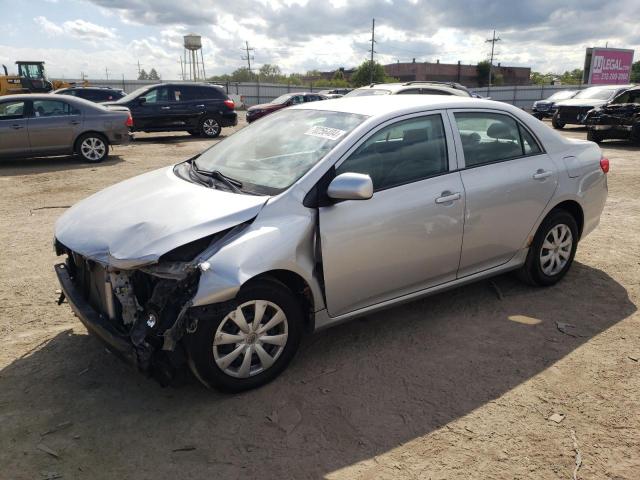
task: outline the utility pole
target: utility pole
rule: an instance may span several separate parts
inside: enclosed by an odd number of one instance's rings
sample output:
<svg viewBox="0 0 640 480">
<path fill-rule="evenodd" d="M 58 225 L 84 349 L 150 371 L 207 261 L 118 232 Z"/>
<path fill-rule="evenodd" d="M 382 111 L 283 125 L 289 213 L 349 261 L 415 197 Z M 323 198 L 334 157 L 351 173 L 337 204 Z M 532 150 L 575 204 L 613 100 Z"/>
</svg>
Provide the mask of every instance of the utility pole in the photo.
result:
<svg viewBox="0 0 640 480">
<path fill-rule="evenodd" d="M 106 80 L 109 80 L 109 74 L 108 69 L 106 66 L 105 69 Z"/>
<path fill-rule="evenodd" d="M 374 68 L 374 53 L 376 53 L 374 49 L 375 39 L 375 18 L 373 18 L 372 21 L 372 34 L 371 38 L 370 61 L 370 84 L 374 83 L 373 82 Z"/>
<path fill-rule="evenodd" d="M 138 72 L 138 76 L 140 76 L 141 70 L 141 68 L 139 60 L 137 62 Z"/>
<path fill-rule="evenodd" d="M 497 31 L 493 30 L 493 35 L 491 39 L 487 39 L 484 43 L 491 43 L 492 45 L 491 49 L 490 64 L 489 73 L 488 84 L 489 88 L 491 87 L 492 75 L 493 62 L 494 58 L 494 54 L 495 44 L 500 41 L 501 41 L 501 38 L 497 37 L 496 36 L 496 32 Z"/>
<path fill-rule="evenodd" d="M 246 60 L 248 64 L 248 68 L 249 76 L 251 76 L 251 59 L 254 59 L 253 58 L 250 52 L 255 50 L 254 48 L 250 48 L 248 42 L 249 41 L 245 41 L 245 47 L 246 48 L 242 49 L 246 51 L 246 56 L 241 57 L 242 60 Z"/>
</svg>

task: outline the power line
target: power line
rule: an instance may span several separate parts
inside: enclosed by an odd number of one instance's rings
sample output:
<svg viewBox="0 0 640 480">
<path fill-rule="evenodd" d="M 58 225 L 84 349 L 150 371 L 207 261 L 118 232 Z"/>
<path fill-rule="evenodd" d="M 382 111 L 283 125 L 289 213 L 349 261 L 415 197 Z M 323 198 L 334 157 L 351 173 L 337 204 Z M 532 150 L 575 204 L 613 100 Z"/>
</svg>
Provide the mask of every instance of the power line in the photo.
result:
<svg viewBox="0 0 640 480">
<path fill-rule="evenodd" d="M 242 56 L 241 58 L 242 60 L 246 60 L 248 64 L 248 69 L 249 75 L 251 78 L 251 60 L 255 58 L 250 54 L 250 52 L 255 50 L 254 48 L 250 48 L 248 42 L 249 41 L 246 41 L 244 50 L 246 51 L 246 56 Z"/>
<path fill-rule="evenodd" d="M 374 68 L 374 53 L 376 53 L 374 49 L 375 39 L 375 18 L 373 18 L 372 21 L 372 34 L 371 38 L 370 61 L 370 84 L 374 83 L 373 82 Z"/>
<path fill-rule="evenodd" d="M 497 31 L 493 30 L 493 35 L 491 39 L 489 39 L 485 40 L 485 43 L 490 43 L 492 44 L 491 49 L 490 64 L 489 71 L 488 86 L 491 87 L 493 65 L 494 55 L 495 44 L 500 41 L 501 41 L 501 38 L 497 37 L 496 36 L 496 32 Z"/>
</svg>

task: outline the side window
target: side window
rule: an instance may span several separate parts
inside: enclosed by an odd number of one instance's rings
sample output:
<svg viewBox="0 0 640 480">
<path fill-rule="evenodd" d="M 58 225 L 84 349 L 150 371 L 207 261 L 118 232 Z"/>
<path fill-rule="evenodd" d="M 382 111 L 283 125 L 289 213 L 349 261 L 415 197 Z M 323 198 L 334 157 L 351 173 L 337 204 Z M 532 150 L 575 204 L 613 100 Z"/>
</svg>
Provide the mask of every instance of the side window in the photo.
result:
<svg viewBox="0 0 640 480">
<path fill-rule="evenodd" d="M 69 104 L 65 102 L 52 100 L 33 100 L 33 116 L 37 118 L 46 117 L 52 117 L 74 115 L 80 114 L 79 110 L 73 107 Z"/>
<path fill-rule="evenodd" d="M 302 95 L 294 95 L 291 99 L 291 101 L 293 105 L 297 104 L 305 102 L 304 101 L 304 96 Z"/>
<path fill-rule="evenodd" d="M 157 103 L 168 102 L 169 100 L 168 89 L 165 87 L 158 87 L 160 88 L 155 88 L 151 90 L 141 97 L 146 99 L 146 103 L 152 104 Z"/>
<path fill-rule="evenodd" d="M 13 120 L 18 119 L 24 117 L 25 101 L 10 101 L 8 102 L 0 103 L 0 120 Z"/>
<path fill-rule="evenodd" d="M 438 114 L 402 121 L 384 128 L 370 137 L 346 160 L 336 170 L 336 174 L 351 172 L 368 174 L 372 179 L 375 191 L 381 190 L 431 177 L 448 171 L 448 160 L 445 133 L 441 115 Z"/>
<path fill-rule="evenodd" d="M 541 148 L 527 130 L 519 125 L 514 119 L 507 115 L 484 112 L 474 112 L 462 113 L 458 112 L 454 114 L 462 143 L 466 167 L 472 167 L 542 152 Z"/>
<path fill-rule="evenodd" d="M 318 99 L 320 98 L 316 95 L 306 95 L 304 99 L 305 102 L 312 102 L 320 100 Z"/>
</svg>

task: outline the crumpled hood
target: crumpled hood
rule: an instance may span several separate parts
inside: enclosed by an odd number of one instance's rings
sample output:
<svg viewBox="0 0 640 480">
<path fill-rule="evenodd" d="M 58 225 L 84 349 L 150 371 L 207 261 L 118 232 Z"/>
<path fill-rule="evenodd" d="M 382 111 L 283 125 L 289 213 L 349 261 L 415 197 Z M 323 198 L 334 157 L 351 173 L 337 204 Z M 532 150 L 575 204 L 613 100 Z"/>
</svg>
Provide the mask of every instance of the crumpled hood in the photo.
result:
<svg viewBox="0 0 640 480">
<path fill-rule="evenodd" d="M 255 217 L 269 197 L 233 193 L 209 188 L 183 180 L 176 176 L 171 167 L 150 172 L 119 183 L 97 193 L 71 207 L 56 221 L 55 232 L 56 239 L 70 249 L 94 260 L 120 268 L 133 268 L 157 262 L 160 256 L 180 246 L 238 225 Z"/>
<path fill-rule="evenodd" d="M 597 107 L 606 104 L 608 100 L 592 99 L 572 98 L 574 99 L 570 99 L 559 101 L 554 104 L 559 107 L 565 106 L 582 107 Z"/>
</svg>

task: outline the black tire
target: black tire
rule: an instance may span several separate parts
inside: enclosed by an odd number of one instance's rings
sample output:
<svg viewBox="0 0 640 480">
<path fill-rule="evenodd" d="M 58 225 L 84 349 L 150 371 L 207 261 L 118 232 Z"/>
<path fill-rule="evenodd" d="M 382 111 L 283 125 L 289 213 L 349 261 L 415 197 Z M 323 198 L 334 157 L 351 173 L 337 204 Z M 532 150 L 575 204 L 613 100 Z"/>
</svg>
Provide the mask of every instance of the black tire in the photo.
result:
<svg viewBox="0 0 640 480">
<path fill-rule="evenodd" d="M 596 131 L 590 128 L 587 132 L 587 140 L 592 141 L 599 144 L 603 141 L 602 135 Z"/>
<path fill-rule="evenodd" d="M 82 135 L 76 140 L 75 147 L 75 152 L 85 161 L 91 163 L 99 163 L 108 157 L 109 151 L 109 142 L 103 135 L 96 133 L 87 133 Z"/>
<path fill-rule="evenodd" d="M 541 113 L 535 112 L 537 113 L 533 113 L 533 116 L 537 119 L 542 121 L 545 117 L 545 115 Z"/>
<path fill-rule="evenodd" d="M 577 223 L 573 215 L 565 210 L 559 209 L 554 209 L 547 216 L 539 227 L 529 250 L 525 264 L 521 268 L 518 272 L 520 279 L 529 284 L 537 286 L 549 286 L 553 285 L 562 279 L 569 269 L 574 259 L 577 247 L 579 234 Z M 550 275 L 544 271 L 541 259 L 543 251 L 550 253 L 550 249 L 544 248 L 545 241 L 555 228 L 563 225 L 568 227 L 572 235 L 571 242 L 571 248 L 568 259 L 562 268 L 558 271 Z"/>
<path fill-rule="evenodd" d="M 558 115 L 557 114 L 554 114 L 553 118 L 552 116 L 552 125 L 554 129 L 562 129 L 564 128 L 566 124 L 558 119 Z"/>
<path fill-rule="evenodd" d="M 265 278 L 249 284 L 242 288 L 234 301 L 228 303 L 226 307 L 212 318 L 199 321 L 196 331 L 186 336 L 185 341 L 191 369 L 195 376 L 206 386 L 229 392 L 239 392 L 259 387 L 271 381 L 284 371 L 294 356 L 299 346 L 303 330 L 303 312 L 299 302 L 288 287 L 275 279 Z M 282 310 L 286 318 L 287 338 L 283 349 L 272 365 L 262 371 L 245 378 L 239 378 L 226 373 L 216 362 L 214 354 L 214 339 L 219 328 L 225 320 L 229 322 L 228 315 L 235 311 L 237 307 L 255 300 L 271 302 Z M 252 367 L 261 368 L 262 364 L 256 351 L 250 354 Z M 235 369 L 234 364 L 242 363 L 243 352 L 228 366 Z M 222 346 L 234 350 L 247 342 Z M 267 308 L 263 325 L 268 321 L 271 307 Z M 272 329 L 264 333 L 273 335 Z M 238 331 L 229 333 L 237 335 L 242 332 Z M 246 322 L 251 323 L 249 317 Z"/>
<path fill-rule="evenodd" d="M 201 119 L 200 126 L 199 130 L 201 135 L 207 138 L 215 138 L 219 136 L 221 132 L 222 128 L 218 119 L 214 116 L 210 115 L 206 115 Z"/>
</svg>

